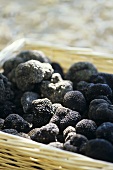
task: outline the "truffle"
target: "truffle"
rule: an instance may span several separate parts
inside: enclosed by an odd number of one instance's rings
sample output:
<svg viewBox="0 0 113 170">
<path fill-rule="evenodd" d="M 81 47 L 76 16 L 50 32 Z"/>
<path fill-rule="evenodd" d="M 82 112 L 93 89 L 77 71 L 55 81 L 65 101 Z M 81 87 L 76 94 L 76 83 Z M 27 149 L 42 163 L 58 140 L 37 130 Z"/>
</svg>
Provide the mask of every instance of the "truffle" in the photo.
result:
<svg viewBox="0 0 113 170">
<path fill-rule="evenodd" d="M 113 122 L 113 105 L 109 104 L 106 100 L 102 99 L 95 99 L 90 102 L 88 115 L 89 119 L 92 119 L 93 120 L 99 125 L 104 122 Z"/>
<path fill-rule="evenodd" d="M 89 81 L 91 76 L 97 74 L 97 72 L 98 72 L 96 68 L 92 63 L 86 62 L 78 62 L 76 63 L 75 63 L 70 67 L 65 76 L 65 78 L 72 81 L 74 85 L 74 89 L 76 88 L 76 84 L 81 81 Z"/>
<path fill-rule="evenodd" d="M 26 113 L 30 112 L 32 104 L 32 101 L 40 98 L 40 97 L 37 93 L 31 92 L 25 92 L 21 98 L 21 102 L 23 109 L 24 113 Z"/>
<path fill-rule="evenodd" d="M 53 115 L 53 111 L 52 104 L 50 100 L 46 98 L 41 99 L 33 100 L 32 105 L 33 121 L 34 128 L 35 127 L 40 127 L 46 125 L 48 123 L 49 123 L 50 120 Z"/>
<path fill-rule="evenodd" d="M 113 145 L 109 142 L 107 140 L 101 139 L 95 139 L 88 141 L 88 142 L 85 146 L 85 155 L 95 159 L 103 160 L 104 161 L 113 162 Z"/>
<path fill-rule="evenodd" d="M 4 119 L 0 118 L 0 130 L 2 130 L 4 123 Z"/>
<path fill-rule="evenodd" d="M 76 133 L 81 134 L 85 136 L 89 139 L 95 138 L 95 134 L 97 127 L 96 123 L 92 120 L 87 119 L 83 119 L 77 123 L 75 129 L 76 129 Z"/>
<path fill-rule="evenodd" d="M 11 114 L 7 116 L 4 122 L 4 127 L 2 128 L 7 129 L 15 129 L 19 132 L 25 132 L 26 133 L 30 131 L 31 125 L 20 116 L 17 114 Z"/>
<path fill-rule="evenodd" d="M 86 106 L 86 102 L 85 98 L 81 92 L 79 91 L 71 91 L 67 92 L 64 96 L 63 103 L 64 106 L 72 110 L 74 110 L 82 114 L 83 113 L 85 112 L 87 107 Z"/>
<path fill-rule="evenodd" d="M 68 133 L 72 132 L 76 132 L 75 128 L 71 126 L 68 126 L 65 130 L 64 128 L 63 135 L 65 138 L 66 138 L 68 134 Z"/>
<path fill-rule="evenodd" d="M 64 77 L 64 75 L 63 70 L 59 63 L 53 62 L 51 64 L 54 70 L 54 73 L 59 73 L 60 74 L 63 79 Z"/>
<path fill-rule="evenodd" d="M 71 81 L 66 80 L 62 80 L 61 76 L 57 73 L 54 73 L 52 76 L 50 81 L 43 81 L 41 84 L 41 89 L 40 87 L 41 93 L 41 97 L 45 97 L 51 100 L 53 104 L 54 103 L 61 103 L 63 102 L 63 98 L 66 93 L 67 92 L 73 90 L 73 86 Z"/>
<path fill-rule="evenodd" d="M 4 76 L 1 72 L 0 74 L 0 103 L 3 103 L 7 101 L 7 100 L 11 101 L 14 97 L 14 94 L 11 88 L 11 84 L 8 80 L 6 76 Z"/>
<path fill-rule="evenodd" d="M 61 107 L 57 108 L 57 109 L 55 113 L 51 119 L 50 122 L 57 124 L 57 125 L 62 132 L 66 127 L 70 126 L 74 126 L 76 125 L 79 120 L 80 122 L 81 116 L 78 112 L 70 110 L 70 109 L 64 107 Z"/>
<path fill-rule="evenodd" d="M 41 127 L 42 128 L 36 128 L 30 131 L 29 134 L 31 138 L 31 139 L 38 142 L 47 144 L 51 142 L 55 142 L 56 138 L 57 134 L 58 136 L 59 130 L 56 124 L 52 123 L 50 123 L 46 125 Z"/>
<path fill-rule="evenodd" d="M 102 138 L 107 140 L 113 144 L 113 123 L 108 122 L 104 122 L 106 123 L 103 123 L 97 128 L 96 133 L 96 137 L 98 138 Z"/>
</svg>

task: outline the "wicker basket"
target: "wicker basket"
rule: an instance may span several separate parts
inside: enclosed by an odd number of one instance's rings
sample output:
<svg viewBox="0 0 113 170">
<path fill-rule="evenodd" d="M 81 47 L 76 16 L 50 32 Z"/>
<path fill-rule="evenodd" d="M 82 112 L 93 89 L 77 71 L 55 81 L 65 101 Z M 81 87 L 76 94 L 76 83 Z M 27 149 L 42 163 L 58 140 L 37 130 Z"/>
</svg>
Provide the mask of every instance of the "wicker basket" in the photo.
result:
<svg viewBox="0 0 113 170">
<path fill-rule="evenodd" d="M 38 169 L 47 170 L 101 170 L 99 169 L 106 170 L 113 170 L 113 164 L 107 162 L 95 160 L 82 155 L 69 152 L 65 151 L 55 148 L 42 144 L 20 137 L 0 132 L 0 169 L 3 170 L 12 170 L 10 169 L 19 170 L 34 170 Z M 113 62 L 113 55 L 107 54 L 99 53 L 87 48 L 75 48 L 56 46 L 51 45 L 51 44 L 39 42 L 39 43 L 33 40 L 24 39 L 20 39 L 15 42 L 1 51 L 0 56 L 0 67 L 2 67 L 3 63 L 8 59 L 14 56 L 18 52 L 24 49 L 35 49 L 42 50 L 46 55 L 50 57 L 52 61 L 56 61 L 60 63 L 64 69 L 66 71 L 72 63 L 80 61 L 88 61 L 94 63 L 100 71 L 108 72 L 110 73 L 112 72 Z"/>
</svg>

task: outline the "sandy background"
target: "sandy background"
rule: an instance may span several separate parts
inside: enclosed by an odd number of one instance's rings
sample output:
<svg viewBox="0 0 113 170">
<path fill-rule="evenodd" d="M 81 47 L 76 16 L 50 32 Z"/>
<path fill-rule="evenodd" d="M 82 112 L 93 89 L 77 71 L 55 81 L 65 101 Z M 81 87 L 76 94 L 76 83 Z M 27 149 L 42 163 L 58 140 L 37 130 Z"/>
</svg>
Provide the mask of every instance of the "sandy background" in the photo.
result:
<svg viewBox="0 0 113 170">
<path fill-rule="evenodd" d="M 0 0 L 0 48 L 2 48 L 13 41 L 20 38 L 25 37 L 34 38 L 38 41 L 42 41 L 51 42 L 54 44 L 59 44 L 72 46 L 83 47 L 90 47 L 97 51 L 113 53 L 113 0 L 72 0 L 31 0 L 33 1 L 27 0 Z"/>
</svg>

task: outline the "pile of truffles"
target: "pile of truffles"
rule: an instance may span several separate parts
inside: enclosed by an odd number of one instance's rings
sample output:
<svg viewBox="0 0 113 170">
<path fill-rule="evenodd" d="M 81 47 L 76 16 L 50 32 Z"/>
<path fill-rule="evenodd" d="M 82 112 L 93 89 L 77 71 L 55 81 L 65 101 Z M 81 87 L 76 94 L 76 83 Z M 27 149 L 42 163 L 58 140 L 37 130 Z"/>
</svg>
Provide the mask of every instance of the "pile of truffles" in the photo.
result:
<svg viewBox="0 0 113 170">
<path fill-rule="evenodd" d="M 74 63 L 65 74 L 59 64 L 51 61 L 42 51 L 30 50 L 21 52 L 13 58 L 5 62 L 3 66 L 3 73 L 0 73 L 0 130 L 7 133 L 20 136 L 32 140 L 65 150 L 85 155 L 95 159 L 104 160 L 104 161 L 113 162 L 113 74 L 103 73 L 99 72 L 93 64 L 88 62 L 82 62 Z"/>
</svg>

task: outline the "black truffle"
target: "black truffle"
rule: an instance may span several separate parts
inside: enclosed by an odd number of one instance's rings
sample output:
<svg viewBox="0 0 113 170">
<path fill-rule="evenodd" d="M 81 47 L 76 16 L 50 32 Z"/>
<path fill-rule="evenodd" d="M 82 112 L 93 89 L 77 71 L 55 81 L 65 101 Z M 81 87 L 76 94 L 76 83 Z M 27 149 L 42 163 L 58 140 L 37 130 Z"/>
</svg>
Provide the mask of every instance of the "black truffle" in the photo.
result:
<svg viewBox="0 0 113 170">
<path fill-rule="evenodd" d="M 76 133 L 81 134 L 85 136 L 89 139 L 95 138 L 95 134 L 97 127 L 96 123 L 92 120 L 87 119 L 83 119 L 77 123 L 75 129 L 76 129 Z"/>
<path fill-rule="evenodd" d="M 40 127 L 46 125 L 48 123 L 49 123 L 50 120 L 53 115 L 53 111 L 52 104 L 50 100 L 46 98 L 42 98 L 44 99 L 38 99 L 33 101 L 32 104 L 33 121 L 34 128 L 35 127 Z"/>
<path fill-rule="evenodd" d="M 88 141 L 88 142 L 85 146 L 85 155 L 95 159 L 103 160 L 104 161 L 113 162 L 113 145 L 109 142 L 107 140 L 101 139 L 95 139 Z"/>
<path fill-rule="evenodd" d="M 93 84 L 90 86 L 89 86 L 87 91 L 86 94 L 87 101 L 90 101 L 96 98 L 96 96 L 103 95 L 108 97 L 108 99 L 111 99 L 112 95 L 112 91 L 110 87 L 106 84 L 102 84 L 98 83 L 99 84 Z"/>
<path fill-rule="evenodd" d="M 70 110 L 70 109 L 64 107 L 61 107 L 57 108 L 57 109 L 55 113 L 51 119 L 50 122 L 57 124 L 57 125 L 62 132 L 66 127 L 70 126 L 74 126 L 76 125 L 79 120 L 80 122 L 81 116 L 78 112 Z"/>
<path fill-rule="evenodd" d="M 67 92 L 64 96 L 63 103 L 64 106 L 72 110 L 74 110 L 82 114 L 83 113 L 85 112 L 87 107 L 86 106 L 86 102 L 85 98 L 81 92 L 79 91 L 71 91 Z"/>
<path fill-rule="evenodd" d="M 42 128 L 36 128 L 30 131 L 29 134 L 31 138 L 31 139 L 38 142 L 47 144 L 51 142 L 55 142 L 56 138 L 57 134 L 58 136 L 59 130 L 56 124 L 52 123 L 50 123 L 46 125 L 41 127 Z"/>
<path fill-rule="evenodd" d="M 89 119 L 92 119 L 93 120 L 99 125 L 104 122 L 113 122 L 113 105 L 109 104 L 106 100 L 102 99 L 95 99 L 90 102 L 88 115 Z"/>
<path fill-rule="evenodd" d="M 21 105 L 22 103 L 24 113 L 27 113 L 31 111 L 32 101 L 40 98 L 40 97 L 37 93 L 31 92 L 25 92 L 21 98 Z"/>
<path fill-rule="evenodd" d="M 63 135 L 65 138 L 66 138 L 68 134 L 68 133 L 72 132 L 76 132 L 75 128 L 71 126 L 68 126 L 65 130 L 64 128 Z"/>
<path fill-rule="evenodd" d="M 72 81 L 74 85 L 74 88 L 76 88 L 76 84 L 81 81 L 89 81 L 91 76 L 97 74 L 97 70 L 96 67 L 92 64 L 88 62 L 76 62 L 78 63 L 74 63 L 69 69 L 66 74 L 65 78 Z"/>
<path fill-rule="evenodd" d="M 4 119 L 0 118 L 0 130 L 2 130 L 4 123 Z"/>
<path fill-rule="evenodd" d="M 102 124 L 97 128 L 96 133 L 96 137 L 98 138 L 102 138 L 107 140 L 113 144 L 113 123 L 107 122 L 106 122 Z"/>
<path fill-rule="evenodd" d="M 25 132 L 26 133 L 30 131 L 31 125 L 20 116 L 17 114 L 11 114 L 7 116 L 4 122 L 4 129 L 15 129 L 19 132 Z"/>
<path fill-rule="evenodd" d="M 14 96 L 14 94 L 11 88 L 11 84 L 8 80 L 7 77 L 5 77 L 1 72 L 0 75 L 0 103 L 3 103 L 8 100 L 12 100 Z"/>
</svg>

